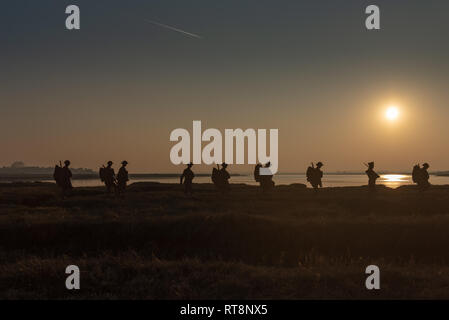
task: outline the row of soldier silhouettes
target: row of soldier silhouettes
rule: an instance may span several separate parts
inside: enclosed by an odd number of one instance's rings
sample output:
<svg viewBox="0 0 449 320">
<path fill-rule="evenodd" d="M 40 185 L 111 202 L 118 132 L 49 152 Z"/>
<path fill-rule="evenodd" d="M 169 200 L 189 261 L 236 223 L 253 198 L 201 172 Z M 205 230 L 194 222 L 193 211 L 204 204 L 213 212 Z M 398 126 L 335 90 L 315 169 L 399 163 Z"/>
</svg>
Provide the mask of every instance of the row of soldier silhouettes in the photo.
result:
<svg viewBox="0 0 449 320">
<path fill-rule="evenodd" d="M 412 179 L 414 183 L 416 183 L 421 190 L 425 190 L 430 187 L 428 170 L 430 166 L 428 163 L 424 163 L 422 167 L 418 164 L 413 167 L 412 175 Z M 321 169 L 323 162 L 318 162 L 315 167 L 313 163 L 307 170 L 306 177 L 307 175 L 307 179 L 315 190 L 322 186 L 322 181 L 323 173 Z M 367 165 L 366 163 L 367 169 L 365 172 L 368 177 L 368 187 L 370 191 L 375 191 L 376 187 L 376 182 L 380 175 L 375 172 L 374 169 L 375 163 L 370 161 Z"/>
<path fill-rule="evenodd" d="M 430 187 L 429 179 L 430 177 L 428 170 L 430 166 L 428 163 L 423 163 L 422 167 L 418 164 L 413 167 L 412 175 L 412 179 L 414 183 L 416 183 L 421 190 L 425 190 Z M 365 171 L 368 177 L 368 186 L 371 191 L 374 191 L 376 186 L 376 180 L 381 177 L 374 171 L 374 162 L 369 162 L 366 166 L 369 168 Z"/>
<path fill-rule="evenodd" d="M 211 176 L 212 181 L 218 191 L 222 193 L 226 193 L 230 191 L 230 186 L 229 182 L 230 176 L 229 172 L 227 170 L 228 165 L 224 162 L 221 166 L 217 165 L 217 168 L 213 168 Z M 191 168 L 193 167 L 193 163 L 189 163 L 186 168 L 183 172 L 180 178 L 180 184 L 184 184 L 184 191 L 186 195 L 192 195 L 193 191 L 192 187 L 193 181 L 195 176 Z M 262 164 L 257 164 L 254 171 L 254 177 L 256 181 L 260 183 L 261 189 L 264 191 L 268 191 L 274 187 L 274 183 L 272 180 L 273 175 L 260 175 L 259 169 L 262 168 Z M 271 165 L 268 163 L 264 166 L 267 168 Z"/>
<path fill-rule="evenodd" d="M 424 190 L 430 187 L 429 179 L 430 177 L 428 171 L 429 167 L 430 167 L 428 163 L 424 163 L 422 167 L 418 164 L 413 167 L 412 175 L 412 179 L 414 183 L 416 183 L 421 190 Z M 320 168 L 323 166 L 323 162 L 318 162 L 315 168 L 313 163 L 307 170 L 307 179 L 315 190 L 322 186 L 322 181 L 323 173 Z M 377 179 L 381 177 L 374 170 L 375 163 L 370 161 L 367 165 L 366 163 L 367 169 L 365 172 L 368 177 L 368 187 L 370 191 L 375 191 Z"/>
<path fill-rule="evenodd" d="M 106 187 L 107 194 L 115 194 L 123 198 L 127 183 L 129 180 L 126 168 L 128 161 L 123 161 L 117 176 L 112 168 L 113 162 L 108 160 L 107 167 L 103 166 L 99 171 L 100 178 Z M 72 174 L 69 168 L 71 161 L 65 160 L 64 166 L 60 165 L 55 167 L 54 178 L 57 184 L 61 188 L 63 199 L 69 194 L 72 188 L 71 180 Z M 229 179 L 230 175 L 227 169 L 228 165 L 224 162 L 221 166 L 217 165 L 217 168 L 213 168 L 211 178 L 217 190 L 222 193 L 227 193 L 230 189 Z M 424 163 L 422 167 L 418 164 L 413 167 L 412 178 L 413 182 L 416 183 L 421 190 L 425 190 L 430 186 L 428 168 L 430 167 L 428 163 Z M 314 162 L 307 169 L 306 174 L 307 180 L 316 191 L 324 186 L 322 185 L 323 171 L 320 169 L 324 166 L 322 162 L 318 162 L 315 167 Z M 260 170 L 262 167 L 269 168 L 271 164 L 269 162 L 263 166 L 257 163 L 254 170 L 254 180 L 259 183 L 262 191 L 267 192 L 274 188 L 275 183 L 272 179 L 273 175 L 260 175 Z M 192 169 L 194 163 L 189 163 L 180 177 L 180 184 L 184 184 L 184 191 L 186 195 L 192 195 L 193 191 L 192 185 L 195 175 Z M 374 162 L 369 162 L 365 172 L 368 177 L 368 186 L 370 191 L 375 191 L 377 179 L 381 177 L 374 171 Z"/>
<path fill-rule="evenodd" d="M 127 183 L 129 181 L 128 172 L 126 169 L 128 162 L 126 161 L 122 161 L 122 165 L 116 175 L 112 167 L 113 163 L 112 161 L 108 161 L 107 166 L 100 167 L 99 173 L 101 181 L 105 183 L 107 192 L 109 194 L 114 194 L 122 198 L 124 195 Z M 69 168 L 70 164 L 69 160 L 64 161 L 64 167 L 61 163 L 55 166 L 54 174 L 54 178 L 57 184 L 60 188 L 62 192 L 62 197 L 65 198 L 69 195 L 73 187 L 71 182 L 72 174 Z"/>
<path fill-rule="evenodd" d="M 224 193 L 229 191 L 229 182 L 230 176 L 226 169 L 228 164 L 224 163 L 223 162 L 221 170 L 219 167 L 213 169 L 212 174 L 212 180 L 217 189 L 218 190 Z M 412 178 L 413 182 L 417 184 L 420 189 L 424 190 L 430 187 L 428 168 L 430 167 L 428 163 L 424 163 L 422 167 L 418 164 L 413 167 Z M 323 187 L 322 181 L 323 175 L 323 171 L 320 169 L 324 166 L 322 162 L 318 162 L 315 167 L 314 162 L 307 169 L 306 174 L 307 180 L 311 185 L 315 191 Z M 263 192 L 269 191 L 274 188 L 275 183 L 272 179 L 273 175 L 260 175 L 260 171 L 261 167 L 270 168 L 270 161 L 264 166 L 258 163 L 255 167 L 254 172 L 254 178 L 257 183 L 258 181 Z M 192 184 L 195 176 L 191 168 L 192 168 L 193 164 L 189 163 L 180 178 L 180 184 L 184 182 L 185 190 L 185 194 L 192 195 Z M 381 176 L 374 171 L 375 162 L 369 162 L 365 172 L 368 177 L 368 187 L 370 191 L 375 191 L 376 187 L 376 181 Z"/>
<path fill-rule="evenodd" d="M 99 169 L 99 174 L 101 181 L 105 183 L 107 194 L 109 195 L 113 193 L 123 198 L 127 183 L 129 180 L 128 172 L 126 169 L 128 162 L 126 161 L 122 161 L 121 164 L 122 165 L 116 175 L 112 167 L 113 163 L 112 161 L 108 161 L 106 167 L 104 166 Z"/>
</svg>

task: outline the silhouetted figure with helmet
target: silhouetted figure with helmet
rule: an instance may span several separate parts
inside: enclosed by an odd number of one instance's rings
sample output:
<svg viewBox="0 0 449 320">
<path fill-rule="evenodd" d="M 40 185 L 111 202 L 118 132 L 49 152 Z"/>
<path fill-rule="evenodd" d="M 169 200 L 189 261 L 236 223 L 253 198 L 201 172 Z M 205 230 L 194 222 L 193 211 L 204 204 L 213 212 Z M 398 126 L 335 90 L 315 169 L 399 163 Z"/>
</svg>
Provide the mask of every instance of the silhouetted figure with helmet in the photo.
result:
<svg viewBox="0 0 449 320">
<path fill-rule="evenodd" d="M 273 174 L 265 175 L 260 174 L 260 170 L 262 167 L 262 165 L 258 164 L 255 170 L 259 170 L 259 174 L 258 178 L 260 183 L 260 186 L 263 192 L 267 192 L 272 190 L 273 189 L 275 184 L 272 179 L 273 178 Z M 264 168 L 269 168 L 271 165 L 271 163 L 269 162 L 265 164 Z"/>
<path fill-rule="evenodd" d="M 180 185 L 181 183 L 182 185 L 184 180 L 184 191 L 186 195 L 190 195 L 191 196 L 193 192 L 192 186 L 193 182 L 193 180 L 195 176 L 192 170 L 191 169 L 193 165 L 193 164 L 191 161 L 187 166 L 187 167 L 183 172 L 180 178 Z"/>
<path fill-rule="evenodd" d="M 64 164 L 63 168 L 60 162 L 60 165 L 55 166 L 54 174 L 54 178 L 56 182 L 56 183 L 60 188 L 62 192 L 62 198 L 64 199 L 69 195 L 71 190 L 72 190 L 72 182 L 71 184 L 72 173 L 69 168 L 70 164 L 70 160 L 66 160 L 65 159 Z"/>
<path fill-rule="evenodd" d="M 217 167 L 212 169 L 211 179 L 217 191 L 221 190 L 220 189 L 220 169 L 218 164 L 217 163 Z"/>
<path fill-rule="evenodd" d="M 374 171 L 374 162 L 369 162 L 367 166 L 369 168 L 365 171 L 368 177 L 368 187 L 370 191 L 375 191 L 376 189 L 376 180 L 381 177 Z"/>
<path fill-rule="evenodd" d="M 254 173 L 253 171 L 255 181 L 260 183 L 260 168 L 262 168 L 262 164 L 258 163 L 258 165 L 257 163 L 254 169 Z"/>
<path fill-rule="evenodd" d="M 429 180 L 430 176 L 428 172 L 428 168 L 431 166 L 427 163 L 424 163 L 422 167 L 418 164 L 414 166 L 412 174 L 413 183 L 414 182 L 418 185 L 419 189 L 423 191 L 429 188 L 430 186 Z"/>
<path fill-rule="evenodd" d="M 124 196 L 125 191 L 128 180 L 129 182 L 128 172 L 126 169 L 126 167 L 128 163 L 127 161 L 123 161 L 122 163 L 122 167 L 119 170 L 117 176 L 117 187 L 118 195 L 122 197 Z"/>
<path fill-rule="evenodd" d="M 219 181 L 218 185 L 220 190 L 222 193 L 226 193 L 229 192 L 230 188 L 229 179 L 230 179 L 230 175 L 226 169 L 229 166 L 225 163 L 223 163 L 218 175 Z"/>
<path fill-rule="evenodd" d="M 107 166 L 105 167 L 100 168 L 100 175 L 101 181 L 105 183 L 106 189 L 107 194 L 110 194 L 115 190 L 116 186 L 116 179 L 114 170 L 112 167 L 113 162 L 112 161 L 108 161 Z"/>
<path fill-rule="evenodd" d="M 306 173 L 307 179 L 307 180 L 312 186 L 315 191 L 317 191 L 320 186 L 322 189 L 322 181 L 323 173 L 321 170 L 322 166 L 323 168 L 323 164 L 322 162 L 318 162 L 315 167 L 313 163 L 311 163 L 311 166 L 309 166 Z"/>
</svg>

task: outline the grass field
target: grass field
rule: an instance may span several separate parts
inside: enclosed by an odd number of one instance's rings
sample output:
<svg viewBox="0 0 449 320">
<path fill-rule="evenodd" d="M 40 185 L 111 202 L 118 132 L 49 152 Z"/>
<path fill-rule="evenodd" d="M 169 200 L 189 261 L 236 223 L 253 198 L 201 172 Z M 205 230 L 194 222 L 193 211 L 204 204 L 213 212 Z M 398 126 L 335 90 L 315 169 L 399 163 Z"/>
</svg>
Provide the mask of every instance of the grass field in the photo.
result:
<svg viewBox="0 0 449 320">
<path fill-rule="evenodd" d="M 410 185 L 392 190 L 381 186 L 376 194 L 370 194 L 365 187 L 324 188 L 317 194 L 301 185 L 279 186 L 271 194 L 262 194 L 256 186 L 233 185 L 229 195 L 218 195 L 211 184 L 194 185 L 196 193 L 193 198 L 185 197 L 179 184 L 137 183 L 130 186 L 126 198 L 122 200 L 106 197 L 103 188 L 78 188 L 68 200 L 60 200 L 55 185 L 42 183 L 0 184 L 0 298 L 127 299 L 215 299 L 392 298 L 449 298 L 449 186 L 436 186 L 425 192 L 420 192 Z M 81 268 L 81 290 L 68 291 L 65 287 L 65 267 L 73 263 Z M 381 289 L 369 291 L 365 287 L 365 267 L 372 264 L 378 265 L 381 271 Z"/>
</svg>

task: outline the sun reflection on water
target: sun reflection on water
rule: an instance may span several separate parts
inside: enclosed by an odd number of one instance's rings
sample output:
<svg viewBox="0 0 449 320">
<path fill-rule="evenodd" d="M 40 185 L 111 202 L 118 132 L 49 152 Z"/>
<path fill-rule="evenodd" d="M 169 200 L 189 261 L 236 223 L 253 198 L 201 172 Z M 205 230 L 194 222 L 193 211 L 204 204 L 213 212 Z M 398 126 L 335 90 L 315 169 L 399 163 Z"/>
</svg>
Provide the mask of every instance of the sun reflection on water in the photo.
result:
<svg viewBox="0 0 449 320">
<path fill-rule="evenodd" d="M 383 184 L 388 187 L 392 188 L 396 188 L 400 186 L 405 184 L 412 183 L 410 175 L 394 174 L 383 174 L 385 175 L 381 175 L 380 182 L 382 184 Z"/>
</svg>

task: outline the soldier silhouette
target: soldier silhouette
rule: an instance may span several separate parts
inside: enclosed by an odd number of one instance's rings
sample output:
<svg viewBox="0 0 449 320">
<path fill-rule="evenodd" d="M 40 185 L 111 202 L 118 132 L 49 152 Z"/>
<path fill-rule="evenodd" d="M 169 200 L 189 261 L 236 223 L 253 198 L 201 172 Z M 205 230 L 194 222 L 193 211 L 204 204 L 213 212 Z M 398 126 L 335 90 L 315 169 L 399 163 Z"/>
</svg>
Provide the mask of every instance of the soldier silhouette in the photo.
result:
<svg viewBox="0 0 449 320">
<path fill-rule="evenodd" d="M 193 165 L 193 164 L 191 161 L 187 166 L 187 168 L 185 169 L 180 177 L 180 184 L 183 184 L 183 179 L 184 181 L 184 187 L 185 187 L 184 191 L 186 195 L 190 195 L 191 196 L 193 192 L 192 188 L 193 180 L 195 176 L 192 170 L 191 169 Z"/>
<path fill-rule="evenodd" d="M 259 164 L 256 164 L 254 171 L 254 177 L 255 181 L 260 183 L 260 168 L 262 168 L 262 164 L 258 163 Z"/>
<path fill-rule="evenodd" d="M 100 174 L 101 178 L 104 182 L 106 187 L 107 194 L 110 194 L 115 188 L 116 187 L 115 180 L 116 179 L 114 170 L 112 167 L 113 162 L 108 160 L 107 167 L 100 169 Z"/>
<path fill-rule="evenodd" d="M 376 185 L 376 180 L 380 177 L 374 170 L 374 162 L 369 162 L 367 166 L 369 168 L 365 171 L 367 175 L 369 180 L 368 182 L 368 186 L 370 191 L 375 191 Z"/>
<path fill-rule="evenodd" d="M 55 180 L 57 184 L 60 188 L 61 189 L 62 199 L 64 199 L 69 196 L 72 189 L 72 182 L 71 184 L 72 173 L 69 168 L 70 164 L 70 160 L 65 160 L 64 163 L 64 167 L 59 166 L 55 166 L 54 177 Z"/>
<path fill-rule="evenodd" d="M 274 182 L 272 181 L 273 175 L 260 175 L 260 167 L 258 168 L 259 170 L 259 180 L 262 191 L 265 192 L 272 190 L 274 187 Z M 272 165 L 271 164 L 269 161 L 268 163 L 266 163 L 264 167 L 267 168 L 268 168 Z"/>
<path fill-rule="evenodd" d="M 220 178 L 220 169 L 218 164 L 217 163 L 217 168 L 214 167 L 212 171 L 211 178 L 212 181 L 216 189 L 217 190 L 219 191 L 221 187 L 220 184 L 221 183 Z"/>
<path fill-rule="evenodd" d="M 123 197 L 124 195 L 127 183 L 129 180 L 128 176 L 128 172 L 126 169 L 126 167 L 128 163 L 127 161 L 123 161 L 122 163 L 122 167 L 120 168 L 118 173 L 117 176 L 117 187 L 118 195 Z"/>
<path fill-rule="evenodd" d="M 308 167 L 306 175 L 307 177 L 307 181 L 309 181 L 315 191 L 317 191 L 320 186 L 322 189 L 322 181 L 323 173 L 321 170 L 322 166 L 323 168 L 323 164 L 322 162 L 318 162 L 315 167 L 313 163 L 310 164 L 312 165 Z"/>
<path fill-rule="evenodd" d="M 418 184 L 419 189 L 423 191 L 429 188 L 430 186 L 429 180 L 430 176 L 429 177 L 428 168 L 431 166 L 427 163 L 424 163 L 422 167 L 422 168 L 417 165 L 413 168 L 413 174 L 412 172 L 413 181 Z"/>
<path fill-rule="evenodd" d="M 230 175 L 226 169 L 228 166 L 225 162 L 224 164 L 223 162 L 222 167 L 219 171 L 219 178 L 220 184 L 219 182 L 220 190 L 223 194 L 224 193 L 228 192 L 230 189 L 229 178 L 230 180 Z"/>
<path fill-rule="evenodd" d="M 429 180 L 430 176 L 428 172 L 428 170 L 430 166 L 428 163 L 424 163 L 422 169 L 422 186 L 423 190 L 424 190 L 430 187 L 430 185 Z"/>
<path fill-rule="evenodd" d="M 323 171 L 320 169 L 323 167 L 323 163 L 322 162 L 318 162 L 316 165 L 316 170 L 315 168 L 316 174 L 316 182 L 318 187 L 322 188 L 322 183 Z"/>
</svg>

